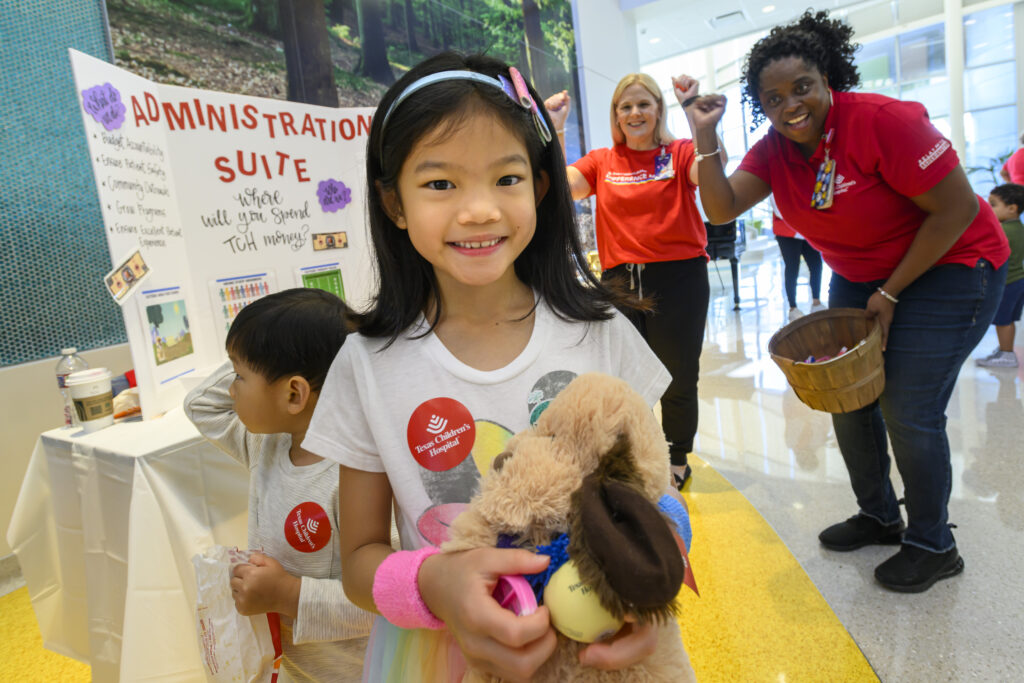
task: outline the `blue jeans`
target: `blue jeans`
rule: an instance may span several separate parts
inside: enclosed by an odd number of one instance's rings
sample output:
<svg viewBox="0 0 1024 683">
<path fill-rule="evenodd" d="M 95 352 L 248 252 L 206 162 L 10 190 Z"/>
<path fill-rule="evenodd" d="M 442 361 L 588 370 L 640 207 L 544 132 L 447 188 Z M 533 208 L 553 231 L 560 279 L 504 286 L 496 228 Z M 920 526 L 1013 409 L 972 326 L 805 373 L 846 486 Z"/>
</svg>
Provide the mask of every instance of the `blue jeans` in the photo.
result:
<svg viewBox="0 0 1024 683">
<path fill-rule="evenodd" d="M 899 295 L 884 355 L 886 386 L 878 401 L 857 411 L 833 415 L 833 425 L 861 513 L 887 525 L 901 519 L 897 499 L 890 480 L 890 460 L 887 450 L 887 431 L 892 444 L 893 457 L 903 480 L 908 523 L 903 542 L 934 552 L 945 552 L 956 545 L 948 524 L 948 504 L 951 488 L 951 465 L 945 413 L 960 368 L 993 319 L 1005 281 L 1006 265 L 996 270 L 986 261 L 980 259 L 974 268 L 951 263 L 929 269 Z M 868 299 L 884 281 L 856 283 L 834 273 L 830 284 L 829 307 L 865 308 Z"/>
</svg>

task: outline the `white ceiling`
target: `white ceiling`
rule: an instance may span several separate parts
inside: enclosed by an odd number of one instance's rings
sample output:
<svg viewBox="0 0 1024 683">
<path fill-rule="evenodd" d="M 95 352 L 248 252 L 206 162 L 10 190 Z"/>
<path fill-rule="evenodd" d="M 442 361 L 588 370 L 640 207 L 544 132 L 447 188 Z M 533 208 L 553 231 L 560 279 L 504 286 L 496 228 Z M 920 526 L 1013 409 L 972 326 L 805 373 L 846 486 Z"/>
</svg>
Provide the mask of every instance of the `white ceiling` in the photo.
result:
<svg viewBox="0 0 1024 683">
<path fill-rule="evenodd" d="M 831 10 L 856 4 L 862 4 L 865 0 L 620 0 L 620 9 L 633 15 L 636 25 L 639 62 L 645 64 L 724 41 L 731 38 L 759 31 L 766 31 L 775 25 L 789 22 L 808 8 Z M 771 6 L 775 9 L 765 12 L 765 8 Z"/>
</svg>

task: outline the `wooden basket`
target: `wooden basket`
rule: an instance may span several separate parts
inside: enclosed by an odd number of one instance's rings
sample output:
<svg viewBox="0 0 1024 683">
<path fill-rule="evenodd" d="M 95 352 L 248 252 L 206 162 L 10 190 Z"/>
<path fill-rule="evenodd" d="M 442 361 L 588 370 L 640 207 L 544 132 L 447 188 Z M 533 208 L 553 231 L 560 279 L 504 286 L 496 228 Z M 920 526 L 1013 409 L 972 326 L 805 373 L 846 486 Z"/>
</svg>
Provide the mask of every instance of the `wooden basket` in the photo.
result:
<svg viewBox="0 0 1024 683">
<path fill-rule="evenodd" d="M 769 340 L 768 349 L 773 360 L 781 369 L 800 400 L 813 409 L 833 413 L 845 413 L 864 407 L 876 400 L 883 391 L 885 382 L 880 327 L 860 309 L 833 308 L 806 315 L 783 327 Z M 808 356 L 820 357 L 833 356 L 832 360 L 819 363 L 803 363 Z M 841 356 L 836 357 L 843 345 L 851 350 Z M 865 344 L 857 346 L 865 338 Z"/>
</svg>

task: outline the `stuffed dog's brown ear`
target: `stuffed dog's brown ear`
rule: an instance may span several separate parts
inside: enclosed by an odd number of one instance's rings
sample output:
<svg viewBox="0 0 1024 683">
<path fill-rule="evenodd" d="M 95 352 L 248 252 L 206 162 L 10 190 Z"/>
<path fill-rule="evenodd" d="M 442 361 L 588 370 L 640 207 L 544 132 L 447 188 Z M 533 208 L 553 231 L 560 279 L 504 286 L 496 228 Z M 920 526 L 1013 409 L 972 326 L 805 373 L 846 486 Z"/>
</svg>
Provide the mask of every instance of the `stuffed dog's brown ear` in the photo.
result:
<svg viewBox="0 0 1024 683">
<path fill-rule="evenodd" d="M 627 472 L 633 468 L 621 466 L 622 460 L 629 461 L 628 443 L 621 437 L 596 471 L 587 476 L 572 498 L 573 518 L 571 524 L 569 554 L 577 566 L 582 580 L 593 587 L 605 609 L 620 618 L 628 611 L 644 621 L 663 621 L 676 612 L 675 598 L 682 586 L 684 569 L 680 553 L 665 518 L 633 482 L 608 476 L 617 470 Z"/>
</svg>

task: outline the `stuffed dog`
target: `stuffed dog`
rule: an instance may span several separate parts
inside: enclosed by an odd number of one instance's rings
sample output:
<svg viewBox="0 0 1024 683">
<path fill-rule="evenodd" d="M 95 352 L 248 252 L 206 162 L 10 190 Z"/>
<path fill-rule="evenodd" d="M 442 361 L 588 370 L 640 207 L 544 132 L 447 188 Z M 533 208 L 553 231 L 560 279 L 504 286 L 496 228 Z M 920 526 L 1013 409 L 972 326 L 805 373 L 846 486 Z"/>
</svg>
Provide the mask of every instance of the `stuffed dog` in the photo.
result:
<svg viewBox="0 0 1024 683">
<path fill-rule="evenodd" d="M 564 564 L 573 564 L 575 588 L 596 596 L 601 612 L 619 623 L 626 614 L 655 625 L 659 643 L 655 652 L 640 663 L 616 672 L 581 667 L 578 654 L 586 645 L 559 632 L 557 650 L 535 675 L 535 681 L 661 682 L 695 680 L 675 617 L 678 609 L 675 599 L 683 582 L 684 564 L 672 519 L 658 508 L 670 480 L 668 448 L 661 428 L 644 399 L 621 380 L 598 372 L 578 376 L 556 396 L 532 427 L 512 437 L 503 453 L 496 457 L 468 508 L 454 520 L 449 538 L 441 550 L 454 551 L 483 547 L 517 547 L 551 555 L 551 564 L 545 574 L 528 578 L 543 602 L 545 586 Z M 470 670 L 465 681 L 494 681 L 492 677 Z M 547 601 L 556 629 L 560 626 L 552 594 Z"/>
</svg>

